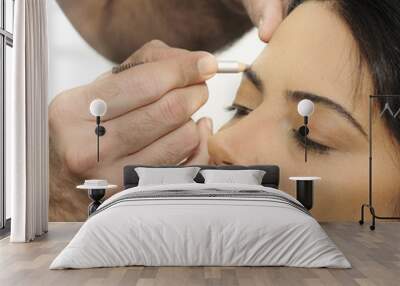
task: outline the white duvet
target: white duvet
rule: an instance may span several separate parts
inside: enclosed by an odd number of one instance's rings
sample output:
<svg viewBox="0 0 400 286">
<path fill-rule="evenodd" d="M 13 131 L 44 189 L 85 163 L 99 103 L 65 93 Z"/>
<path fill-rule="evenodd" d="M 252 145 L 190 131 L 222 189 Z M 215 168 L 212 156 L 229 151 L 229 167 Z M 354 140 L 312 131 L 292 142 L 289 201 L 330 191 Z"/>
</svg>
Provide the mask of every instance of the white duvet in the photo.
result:
<svg viewBox="0 0 400 286">
<path fill-rule="evenodd" d="M 178 185 L 146 186 L 131 188 L 115 195 L 101 205 L 98 212 L 87 220 L 72 240 L 51 264 L 50 269 L 108 267 L 135 265 L 156 266 L 279 266 L 349 268 L 350 264 L 341 252 L 330 239 L 315 219 L 306 213 L 291 205 L 278 201 L 248 197 L 193 197 L 147 198 L 128 200 L 120 199 L 138 192 L 155 191 L 164 192 L 169 190 L 196 191 L 205 193 L 209 190 L 226 191 L 261 191 L 286 198 L 298 204 L 292 197 L 276 189 L 251 185 L 211 184 L 180 184 Z"/>
</svg>

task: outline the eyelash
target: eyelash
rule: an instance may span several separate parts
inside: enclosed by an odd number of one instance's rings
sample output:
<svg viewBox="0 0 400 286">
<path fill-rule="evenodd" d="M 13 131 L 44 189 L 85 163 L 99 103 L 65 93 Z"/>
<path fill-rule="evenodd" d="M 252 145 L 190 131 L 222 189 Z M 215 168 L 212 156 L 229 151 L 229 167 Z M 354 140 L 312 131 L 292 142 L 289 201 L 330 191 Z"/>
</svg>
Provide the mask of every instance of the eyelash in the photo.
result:
<svg viewBox="0 0 400 286">
<path fill-rule="evenodd" d="M 234 117 L 241 117 L 249 115 L 253 110 L 243 106 L 235 104 L 226 107 L 226 111 L 230 112 L 234 111 L 235 113 Z"/>
<path fill-rule="evenodd" d="M 308 148 L 313 151 L 320 154 L 328 154 L 333 148 L 327 146 L 319 143 L 310 139 L 311 138 L 307 137 L 307 148 Z M 298 130 L 294 129 L 293 130 L 293 136 L 298 144 L 301 148 L 305 148 L 305 144 L 304 137 L 300 134 Z"/>
<path fill-rule="evenodd" d="M 308 136 L 307 141 L 307 146 L 309 150 L 316 152 L 316 153 L 325 155 L 326 154 L 327 154 L 334 149 L 330 147 L 319 143 L 313 140 L 311 140 Z M 252 112 L 253 110 L 243 106 L 235 104 L 232 105 L 227 107 L 226 106 L 226 110 L 230 112 L 234 111 L 235 113 L 234 117 L 238 117 L 237 118 L 241 117 L 246 116 Z M 301 148 L 305 148 L 305 146 L 304 137 L 300 134 L 298 130 L 294 129 L 291 131 L 293 132 L 293 136 L 296 141 L 296 142 Z"/>
</svg>

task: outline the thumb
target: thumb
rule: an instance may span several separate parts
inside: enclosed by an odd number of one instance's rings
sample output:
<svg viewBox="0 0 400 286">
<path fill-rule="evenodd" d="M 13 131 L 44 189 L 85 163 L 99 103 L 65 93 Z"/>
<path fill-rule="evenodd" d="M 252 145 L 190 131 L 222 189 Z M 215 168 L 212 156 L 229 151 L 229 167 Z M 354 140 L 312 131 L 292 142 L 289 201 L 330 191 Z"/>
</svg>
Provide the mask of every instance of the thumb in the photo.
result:
<svg viewBox="0 0 400 286">
<path fill-rule="evenodd" d="M 279 25 L 282 21 L 287 10 L 289 4 L 289 0 L 241 0 L 243 5 L 246 9 L 248 14 L 254 25 L 258 27 L 259 31 L 259 38 L 265 42 L 269 42 L 273 34 Z"/>
<path fill-rule="evenodd" d="M 283 20 L 285 8 L 287 1 L 285 0 L 270 0 L 266 1 L 264 0 L 264 5 L 260 14 L 260 18 L 258 22 L 259 36 L 260 39 L 265 42 L 269 42 L 273 34 Z"/>
<path fill-rule="evenodd" d="M 213 123 L 211 119 L 209 118 L 202 118 L 197 122 L 197 126 L 200 136 L 200 143 L 198 147 L 194 153 L 185 163 L 185 165 L 207 165 L 209 162 L 208 144 L 208 140 L 213 134 Z"/>
</svg>

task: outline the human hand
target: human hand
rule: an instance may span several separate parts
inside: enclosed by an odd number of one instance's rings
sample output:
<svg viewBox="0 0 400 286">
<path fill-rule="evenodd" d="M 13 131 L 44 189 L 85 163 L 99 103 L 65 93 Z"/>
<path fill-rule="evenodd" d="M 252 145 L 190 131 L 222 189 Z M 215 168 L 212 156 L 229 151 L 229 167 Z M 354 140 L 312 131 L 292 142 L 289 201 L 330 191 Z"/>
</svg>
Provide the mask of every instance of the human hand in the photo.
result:
<svg viewBox="0 0 400 286">
<path fill-rule="evenodd" d="M 49 116 L 51 147 L 51 157 L 52 179 L 58 183 L 53 188 L 62 188 L 63 181 L 76 182 L 91 178 L 101 178 L 117 184 L 122 184 L 122 170 L 125 165 L 134 164 L 159 165 L 178 164 L 187 159 L 188 164 L 205 164 L 209 154 L 203 150 L 212 128 L 211 119 L 203 118 L 196 124 L 190 118 L 207 100 L 208 90 L 205 81 L 217 73 L 217 63 L 215 57 L 205 52 L 191 52 L 184 50 L 171 48 L 159 41 L 151 41 L 125 61 L 131 63 L 144 63 L 117 74 L 107 73 L 92 83 L 64 92 L 53 100 L 49 108 Z M 107 131 L 100 141 L 100 155 L 101 161 L 97 164 L 95 126 L 95 118 L 89 113 L 89 104 L 96 98 L 104 99 L 108 106 L 108 112 L 102 119 L 102 124 Z"/>
<path fill-rule="evenodd" d="M 270 40 L 274 32 L 282 21 L 287 12 L 289 0 L 238 0 L 241 1 L 253 23 L 258 28 L 259 32 L 259 36 L 262 41 L 267 42 Z"/>
</svg>

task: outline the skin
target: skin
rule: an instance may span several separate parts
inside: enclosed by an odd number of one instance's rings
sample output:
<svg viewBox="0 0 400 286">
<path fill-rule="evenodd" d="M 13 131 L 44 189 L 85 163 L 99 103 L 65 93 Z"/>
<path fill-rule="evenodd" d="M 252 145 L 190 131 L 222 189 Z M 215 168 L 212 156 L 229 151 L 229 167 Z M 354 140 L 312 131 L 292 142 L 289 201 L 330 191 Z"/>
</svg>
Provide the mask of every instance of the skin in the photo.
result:
<svg viewBox="0 0 400 286">
<path fill-rule="evenodd" d="M 267 34 L 266 38 L 271 39 L 269 47 L 262 53 L 252 68 L 266 89 L 261 92 L 245 77 L 234 103 L 254 111 L 247 115 L 235 118 L 222 130 L 209 140 L 208 148 L 213 162 L 219 164 L 278 164 L 281 168 L 281 190 L 294 190 L 294 183 L 287 181 L 289 176 L 306 175 L 321 176 L 324 180 L 317 183 L 313 213 L 319 220 L 353 220 L 359 217 L 359 205 L 367 200 L 368 164 L 368 145 L 365 136 L 344 117 L 315 99 L 317 109 L 310 121 L 310 138 L 333 149 L 325 152 L 310 151 L 308 164 L 303 163 L 304 150 L 293 137 L 293 130 L 301 126 L 302 120 L 297 114 L 296 107 L 298 99 L 287 99 L 286 90 L 298 90 L 320 95 L 342 106 L 366 130 L 368 121 L 368 98 L 364 95 L 371 94 L 373 89 L 369 72 L 365 65 L 361 73 L 358 68 L 357 46 L 348 29 L 337 15 L 326 4 L 307 2 L 292 13 L 276 32 Z M 128 58 L 128 62 L 147 62 L 143 66 L 124 72 L 124 76 L 105 75 L 89 85 L 64 92 L 50 105 L 51 167 L 50 220 L 86 220 L 87 195 L 72 190 L 84 178 L 105 178 L 114 183 L 121 184 L 121 168 L 127 164 L 177 164 L 186 159 L 188 164 L 204 164 L 208 162 L 207 141 L 213 127 L 207 118 L 195 124 L 189 120 L 190 115 L 203 105 L 207 96 L 203 82 L 210 76 L 187 78 L 186 74 L 195 69 L 193 64 L 199 55 L 185 50 L 172 49 L 159 42 L 152 42 Z M 375 157 L 375 169 L 386 171 L 374 175 L 377 210 L 381 215 L 391 215 L 397 211 L 400 194 L 396 191 L 398 167 L 393 158 L 398 149 L 381 120 L 374 127 L 374 148 L 380 155 Z M 86 114 L 90 100 L 98 97 L 106 99 L 114 111 L 119 110 L 115 117 L 105 118 L 105 127 L 113 133 L 104 143 L 101 157 L 105 159 L 100 165 L 95 162 L 95 148 L 88 143 L 92 141 L 93 118 Z M 131 129 L 120 130 L 125 126 L 116 122 L 122 118 L 126 121 L 134 115 L 150 116 L 149 126 L 150 133 Z M 163 66 L 165 75 L 177 74 L 176 82 L 163 91 L 154 92 L 160 86 L 153 81 L 164 77 L 159 69 Z M 265 7 L 260 6 L 263 13 L 248 1 L 245 5 L 254 22 L 263 28 Z M 150 104 L 130 106 L 132 99 L 147 100 L 151 96 Z M 175 126 L 170 126 L 164 116 L 175 118 Z M 140 87 L 141 93 L 132 94 L 131 86 Z M 174 98 L 178 104 L 164 104 Z M 180 106 L 181 108 L 163 108 L 159 106 Z M 279 3 L 273 0 L 266 0 L 262 3 Z M 174 71 L 174 63 L 182 68 Z M 140 75 L 143 81 L 133 81 Z M 294 41 L 300 34 L 302 41 Z M 113 138 L 120 138 L 113 143 L 109 140 Z M 151 77 L 156 69 L 157 78 Z M 163 131 L 158 130 L 160 123 Z M 145 108 L 153 106 L 151 111 Z M 281 19 L 278 12 L 276 19 Z"/>
<path fill-rule="evenodd" d="M 261 38 L 268 39 L 283 17 L 286 0 L 220 0 L 184 1 L 186 5 L 177 0 L 131 0 L 127 1 L 59 0 L 58 2 L 75 27 L 90 44 L 103 55 L 116 62 L 135 63 L 145 63 L 118 74 L 105 73 L 92 83 L 65 91 L 56 97 L 49 106 L 50 160 L 50 196 L 49 221 L 84 221 L 87 217 L 87 207 L 89 200 L 86 193 L 75 190 L 75 186 L 82 183 L 84 179 L 106 179 L 112 184 L 122 185 L 122 170 L 125 165 L 132 164 L 164 165 L 181 164 L 200 164 L 208 162 L 207 140 L 212 131 L 212 121 L 206 117 L 194 123 L 190 117 L 207 101 L 208 91 L 205 81 L 214 75 L 217 68 L 216 59 L 206 52 L 190 52 L 184 49 L 171 48 L 161 41 L 151 41 L 139 49 L 145 42 L 157 37 L 177 46 L 195 49 L 215 50 L 235 39 L 252 26 L 245 10 L 255 24 L 262 22 L 260 32 Z M 90 101 L 98 97 L 106 101 L 109 110 L 101 123 L 107 130 L 100 143 L 100 163 L 96 162 L 96 143 L 94 134 L 95 118 L 89 114 Z"/>
<path fill-rule="evenodd" d="M 201 50 L 213 52 L 227 46 L 240 37 L 254 26 L 259 27 L 260 40 L 268 42 L 274 31 L 282 20 L 286 11 L 288 0 L 117 0 L 56 0 L 73 25 L 86 41 L 101 54 L 112 61 L 120 63 L 146 43 L 154 39 L 159 39 L 171 46 L 194 50 Z"/>
<path fill-rule="evenodd" d="M 309 148 L 308 164 L 304 162 L 304 146 L 292 135 L 302 124 L 302 119 L 297 112 L 297 104 L 301 98 L 287 96 L 287 91 L 302 91 L 321 96 L 343 107 L 356 121 L 364 131 L 368 130 L 368 95 L 374 93 L 370 72 L 364 63 L 360 72 L 358 58 L 358 47 L 349 29 L 328 3 L 309 1 L 299 7 L 289 15 L 274 34 L 268 46 L 253 64 L 252 69 L 265 89 L 261 90 L 254 85 L 254 74 L 248 73 L 244 77 L 236 97 L 234 104 L 240 106 L 239 113 L 225 126 L 209 140 L 208 148 L 212 163 L 219 164 L 275 164 L 281 167 L 281 189 L 294 195 L 295 183 L 288 180 L 288 176 L 321 176 L 322 180 L 315 183 L 314 204 L 312 213 L 319 221 L 351 221 L 358 220 L 360 215 L 360 206 L 368 200 L 368 141 L 366 135 L 353 125 L 350 120 L 329 106 L 314 98 L 315 110 L 309 122 L 310 133 L 308 138 L 330 148 L 323 151 Z M 399 149 L 382 120 L 376 120 L 374 124 L 374 166 L 375 170 L 374 177 L 375 203 L 381 216 L 398 214 L 400 195 L 397 187 L 400 183 L 398 163 L 393 159 Z M 242 108 L 252 111 L 246 115 Z M 295 41 L 301 36 L 301 41 Z"/>
<path fill-rule="evenodd" d="M 193 52 L 171 48 L 159 41 L 152 41 L 128 58 L 126 62 L 145 62 L 142 64 L 118 74 L 106 73 L 90 84 L 63 92 L 53 100 L 49 107 L 50 159 L 50 193 L 49 216 L 50 221 L 84 221 L 87 217 L 88 198 L 85 192 L 76 191 L 75 187 L 87 179 L 103 178 L 116 185 L 122 186 L 122 170 L 124 166 L 131 164 L 158 165 L 187 164 L 198 164 L 208 160 L 207 140 L 212 131 L 212 121 L 205 117 L 195 123 L 191 119 L 191 115 L 205 103 L 208 97 L 208 90 L 204 81 L 216 74 L 217 62 L 213 56 L 205 52 Z M 101 123 L 107 130 L 100 143 L 100 162 L 96 162 L 95 118 L 89 112 L 90 102 L 96 98 L 102 99 L 108 103 L 108 110 Z"/>
</svg>

